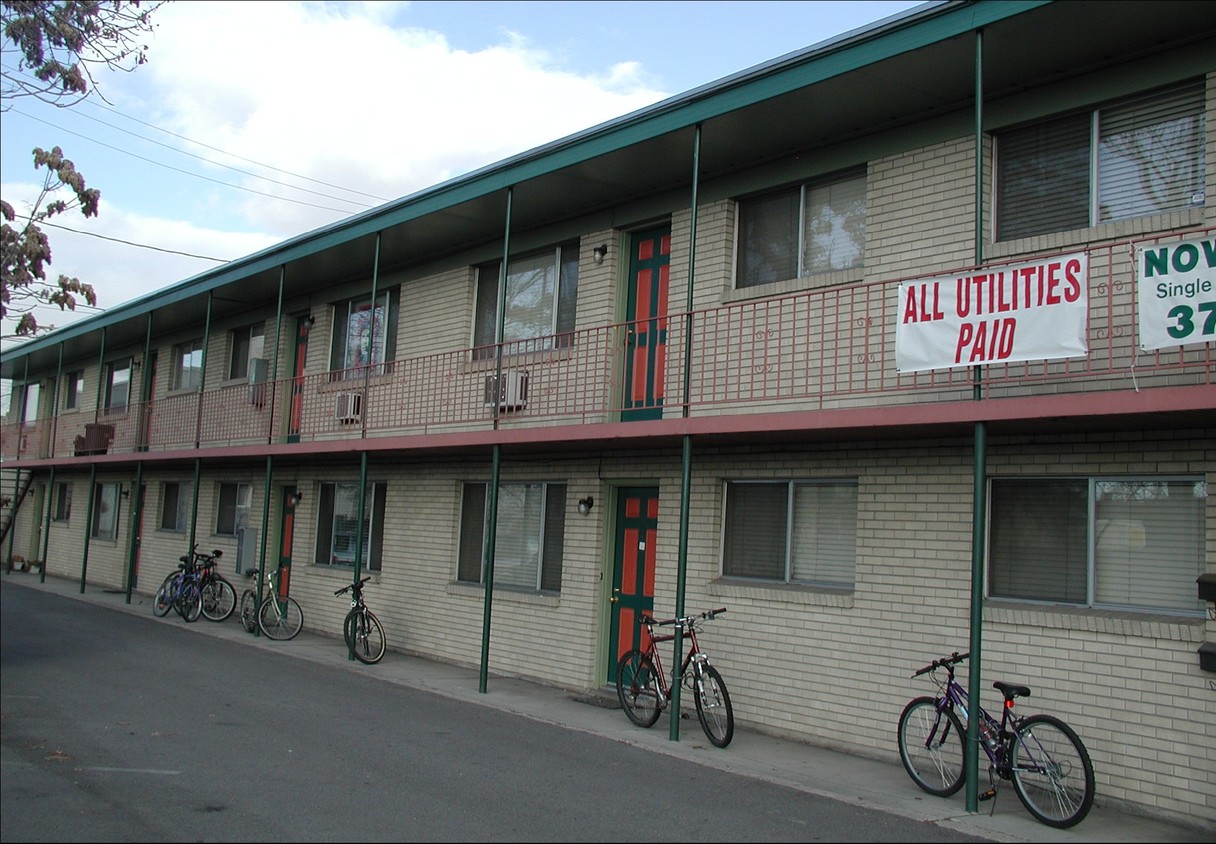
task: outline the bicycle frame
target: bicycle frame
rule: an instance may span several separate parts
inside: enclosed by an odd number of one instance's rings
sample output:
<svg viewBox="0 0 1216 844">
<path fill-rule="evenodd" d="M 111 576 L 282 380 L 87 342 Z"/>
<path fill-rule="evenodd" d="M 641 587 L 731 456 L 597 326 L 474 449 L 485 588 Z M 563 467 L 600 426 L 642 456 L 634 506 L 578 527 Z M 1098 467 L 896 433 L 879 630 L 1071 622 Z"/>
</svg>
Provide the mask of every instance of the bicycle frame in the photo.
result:
<svg viewBox="0 0 1216 844">
<path fill-rule="evenodd" d="M 673 633 L 656 635 L 653 631 L 658 622 L 647 615 L 644 621 L 649 642 L 645 651 L 654 664 L 661 696 L 660 705 L 665 707 L 671 700 L 675 682 L 684 682 L 694 661 L 703 662 L 708 659 L 707 655 L 701 650 L 697 636 L 695 623 L 689 618 L 674 620 L 680 629 Z M 677 636 L 682 636 L 684 640 L 691 642 L 689 650 L 682 662 L 678 676 L 673 676 L 670 683 L 658 647 L 658 643 L 674 641 Z"/>
</svg>

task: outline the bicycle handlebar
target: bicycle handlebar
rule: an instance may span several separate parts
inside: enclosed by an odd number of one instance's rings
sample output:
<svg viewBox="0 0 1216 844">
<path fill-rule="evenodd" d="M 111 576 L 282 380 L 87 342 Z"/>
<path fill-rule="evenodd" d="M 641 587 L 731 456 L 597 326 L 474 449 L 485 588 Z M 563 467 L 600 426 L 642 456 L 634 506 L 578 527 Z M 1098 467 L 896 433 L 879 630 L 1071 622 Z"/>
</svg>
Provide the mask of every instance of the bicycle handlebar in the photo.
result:
<svg viewBox="0 0 1216 844">
<path fill-rule="evenodd" d="M 951 668 L 955 665 L 969 658 L 969 653 L 960 654 L 954 651 L 950 657 L 935 660 L 929 665 L 915 672 L 912 676 L 916 677 L 935 670 L 938 668 Z"/>
<path fill-rule="evenodd" d="M 707 610 L 695 615 L 690 615 L 662 620 L 657 620 L 643 613 L 641 617 L 643 623 L 661 626 L 669 626 L 679 624 L 684 626 L 688 626 L 702 619 L 711 620 L 716 616 L 726 612 L 726 607 L 722 607 L 715 609 Z"/>
<path fill-rule="evenodd" d="M 353 588 L 360 588 L 372 578 L 370 576 L 366 576 L 356 583 L 350 584 L 334 592 L 335 597 L 351 590 Z"/>
</svg>

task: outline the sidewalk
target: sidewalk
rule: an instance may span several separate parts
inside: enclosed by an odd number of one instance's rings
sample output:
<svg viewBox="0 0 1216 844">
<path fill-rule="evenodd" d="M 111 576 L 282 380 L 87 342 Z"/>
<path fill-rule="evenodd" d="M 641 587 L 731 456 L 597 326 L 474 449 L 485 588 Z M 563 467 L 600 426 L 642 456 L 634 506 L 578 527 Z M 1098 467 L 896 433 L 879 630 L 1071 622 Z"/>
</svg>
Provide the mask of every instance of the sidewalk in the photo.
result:
<svg viewBox="0 0 1216 844">
<path fill-rule="evenodd" d="M 1001 789 L 995 804 L 980 803 L 981 812 L 967 813 L 964 792 L 948 799 L 936 798 L 919 791 L 899 764 L 836 752 L 739 728 L 730 746 L 719 750 L 708 743 L 695 718 L 681 721 L 678 741 L 672 741 L 666 715 L 650 731 L 635 727 L 607 696 L 578 696 L 568 691 L 514 678 L 489 675 L 486 693 L 479 692 L 479 671 L 389 652 L 379 664 L 370 667 L 350 659 L 340 639 L 304 632 L 290 642 L 277 642 L 246 633 L 235 617 L 220 625 L 201 619 L 188 625 L 174 613 L 158 620 L 151 611 L 151 597 L 134 595 L 128 605 L 125 594 L 90 585 L 81 594 L 79 581 L 47 576 L 44 584 L 39 573 L 14 571 L 0 578 L 4 588 L 33 588 L 186 628 L 199 634 L 223 638 L 317 662 L 472 703 L 494 707 L 551 724 L 590 733 L 730 772 L 760 779 L 788 787 L 996 841 L 1017 842 L 1209 842 L 1216 836 L 1216 822 L 1194 827 L 1176 825 L 1103 807 L 1100 777 L 1098 801 L 1086 819 L 1070 830 L 1057 830 L 1037 822 L 1019 802 L 1010 785 Z"/>
</svg>

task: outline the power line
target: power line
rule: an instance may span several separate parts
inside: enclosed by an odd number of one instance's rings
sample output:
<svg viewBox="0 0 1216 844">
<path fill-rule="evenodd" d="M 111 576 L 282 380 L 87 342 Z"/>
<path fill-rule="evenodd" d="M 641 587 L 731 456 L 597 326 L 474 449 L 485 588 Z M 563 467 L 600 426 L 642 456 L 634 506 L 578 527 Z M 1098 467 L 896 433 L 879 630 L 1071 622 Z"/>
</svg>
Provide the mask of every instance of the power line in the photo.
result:
<svg viewBox="0 0 1216 844">
<path fill-rule="evenodd" d="M 221 263 L 226 263 L 231 259 L 222 259 L 152 246 L 94 233 L 79 230 L 42 220 L 38 225 L 45 225 L 74 233 L 98 238 L 126 245 L 194 258 Z"/>
<path fill-rule="evenodd" d="M 111 106 L 98 104 L 91 101 L 85 101 L 95 107 L 105 109 L 123 118 L 179 139 L 255 165 L 263 168 L 332 188 L 361 195 L 382 202 L 388 202 L 387 198 L 345 187 L 291 172 L 244 157 L 167 130 L 121 112 Z M 89 118 L 122 131 L 126 131 L 94 118 Z M 132 135 L 136 137 L 144 137 L 139 135 Z M 157 143 L 146 138 L 149 142 Z"/>
<path fill-rule="evenodd" d="M 225 182 L 165 164 L 102 142 L 65 128 L 40 118 L 29 115 L 16 109 L 11 110 L 29 119 L 35 120 L 58 130 L 90 141 L 107 148 L 160 167 L 230 188 L 244 191 L 276 200 L 288 202 L 343 214 L 350 214 L 349 209 L 339 209 L 274 195 L 242 186 Z M 346 200 L 335 197 L 327 197 L 338 201 L 359 204 L 352 200 Z M 283 186 L 297 190 L 304 189 Z"/>
</svg>

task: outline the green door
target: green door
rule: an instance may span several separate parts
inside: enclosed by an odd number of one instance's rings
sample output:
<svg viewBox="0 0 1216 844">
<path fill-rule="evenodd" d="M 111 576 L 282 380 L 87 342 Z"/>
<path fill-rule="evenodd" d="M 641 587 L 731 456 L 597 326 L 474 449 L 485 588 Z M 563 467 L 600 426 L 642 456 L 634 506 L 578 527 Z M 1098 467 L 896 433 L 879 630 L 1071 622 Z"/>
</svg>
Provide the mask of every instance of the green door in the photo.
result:
<svg viewBox="0 0 1216 844">
<path fill-rule="evenodd" d="M 671 244 L 671 230 L 669 226 L 635 233 L 631 237 L 628 297 L 626 311 L 627 336 L 622 421 L 661 419 L 664 394 L 665 356 L 667 343 L 669 267 Z"/>
<path fill-rule="evenodd" d="M 608 682 L 615 683 L 617 665 L 621 656 L 639 644 L 644 631 L 639 620 L 641 613 L 653 613 L 659 494 L 658 487 L 631 487 L 619 489 L 615 518 L 615 560 L 612 589 Z"/>
</svg>

